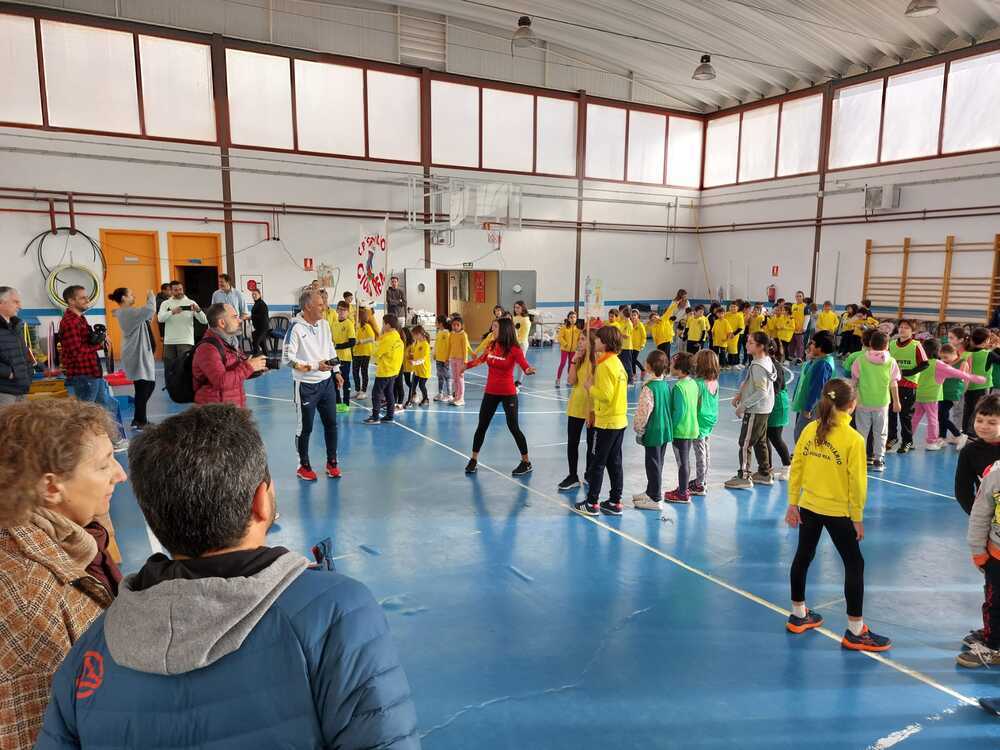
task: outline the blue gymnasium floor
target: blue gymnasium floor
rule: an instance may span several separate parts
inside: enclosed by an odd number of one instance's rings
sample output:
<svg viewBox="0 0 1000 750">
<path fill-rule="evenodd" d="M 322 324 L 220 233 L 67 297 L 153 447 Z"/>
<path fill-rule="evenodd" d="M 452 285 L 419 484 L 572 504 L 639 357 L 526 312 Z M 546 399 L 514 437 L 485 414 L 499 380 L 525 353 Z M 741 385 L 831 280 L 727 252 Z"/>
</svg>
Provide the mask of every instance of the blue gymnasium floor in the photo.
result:
<svg viewBox="0 0 1000 750">
<path fill-rule="evenodd" d="M 491 426 L 476 477 L 462 474 L 474 432 L 485 370 L 469 373 L 466 408 L 432 406 L 398 415 L 397 426 L 360 424 L 367 411 L 358 407 L 339 419 L 343 478 L 304 485 L 294 477 L 293 414 L 288 370 L 250 382 L 251 403 L 268 446 L 282 517 L 270 540 L 302 553 L 322 537 L 333 537 L 338 569 L 365 582 L 384 606 L 412 686 L 425 748 L 500 750 L 535 748 L 930 748 L 995 749 L 1000 745 L 1000 721 L 969 704 L 978 695 L 1000 695 L 1000 671 L 962 670 L 953 663 L 962 637 L 981 622 L 982 577 L 972 566 L 965 540 L 966 516 L 950 496 L 956 452 L 889 457 L 886 474 L 871 481 L 863 549 L 867 562 L 866 618 L 874 630 L 894 638 L 895 649 L 877 658 L 840 649 L 845 622 L 841 561 L 826 538 L 810 571 L 809 604 L 826 616 L 828 629 L 794 637 L 785 631 L 789 568 L 797 536 L 784 526 L 785 483 L 737 494 L 720 486 L 734 471 L 737 424 L 724 403 L 715 436 L 709 495 L 686 507 L 669 507 L 670 522 L 630 508 L 630 496 L 645 487 L 642 453 L 629 432 L 625 442 L 626 506 L 624 517 L 589 519 L 568 511 L 574 496 L 557 494 L 555 485 L 566 475 L 564 397 L 553 385 L 558 352 L 535 349 L 529 355 L 540 374 L 528 380 L 520 400 L 522 426 L 529 442 L 535 473 L 516 481 L 508 475 L 518 458 L 500 411 Z M 111 509 L 128 571 L 136 570 L 151 551 L 151 541 L 128 485 L 120 486 Z M 154 421 L 180 409 L 157 390 L 149 411 Z M 731 396 L 739 374 L 723 374 L 723 397 Z M 321 433 L 313 432 L 315 463 L 323 454 Z"/>
</svg>

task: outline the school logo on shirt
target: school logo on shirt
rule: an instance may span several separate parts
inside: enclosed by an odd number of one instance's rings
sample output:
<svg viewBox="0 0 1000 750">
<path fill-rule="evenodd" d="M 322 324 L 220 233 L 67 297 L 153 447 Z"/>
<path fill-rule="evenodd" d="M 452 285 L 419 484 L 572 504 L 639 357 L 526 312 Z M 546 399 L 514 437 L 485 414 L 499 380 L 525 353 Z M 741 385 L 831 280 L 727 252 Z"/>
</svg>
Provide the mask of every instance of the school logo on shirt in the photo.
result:
<svg viewBox="0 0 1000 750">
<path fill-rule="evenodd" d="M 83 664 L 76 680 L 76 699 L 83 699 L 89 698 L 101 687 L 104 677 L 104 667 L 103 656 L 97 651 L 87 651 L 84 656 Z"/>
<path fill-rule="evenodd" d="M 818 444 L 811 440 L 803 446 L 802 453 L 803 457 L 812 456 L 828 461 L 831 461 L 839 466 L 844 464 L 842 458 L 838 451 L 829 443 Z"/>
</svg>

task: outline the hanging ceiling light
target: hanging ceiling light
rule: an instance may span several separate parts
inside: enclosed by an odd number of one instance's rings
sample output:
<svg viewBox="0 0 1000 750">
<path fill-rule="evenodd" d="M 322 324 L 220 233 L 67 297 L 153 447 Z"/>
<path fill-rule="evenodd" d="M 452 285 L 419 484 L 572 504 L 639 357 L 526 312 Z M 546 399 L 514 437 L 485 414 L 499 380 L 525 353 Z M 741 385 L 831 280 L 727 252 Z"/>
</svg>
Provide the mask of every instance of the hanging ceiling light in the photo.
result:
<svg viewBox="0 0 1000 750">
<path fill-rule="evenodd" d="M 538 40 L 534 32 L 531 27 L 531 19 L 527 16 L 521 16 L 518 20 L 516 29 L 513 34 L 511 42 L 513 47 L 525 48 L 535 46 Z"/>
<path fill-rule="evenodd" d="M 912 18 L 917 18 L 929 16 L 939 13 L 940 8 L 937 0 L 910 0 L 905 11 L 906 16 Z"/>
<path fill-rule="evenodd" d="M 700 64 L 696 67 L 691 79 L 702 81 L 712 80 L 716 78 L 716 73 L 711 63 L 711 56 L 706 54 L 701 57 Z"/>
</svg>

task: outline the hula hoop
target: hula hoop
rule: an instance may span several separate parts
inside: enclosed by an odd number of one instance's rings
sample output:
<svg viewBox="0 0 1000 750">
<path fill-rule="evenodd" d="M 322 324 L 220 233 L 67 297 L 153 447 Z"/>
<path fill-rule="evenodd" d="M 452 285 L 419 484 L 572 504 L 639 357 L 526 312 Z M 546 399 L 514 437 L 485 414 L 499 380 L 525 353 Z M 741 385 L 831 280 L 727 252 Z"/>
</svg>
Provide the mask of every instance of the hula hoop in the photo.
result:
<svg viewBox="0 0 1000 750">
<path fill-rule="evenodd" d="M 100 291 L 100 283 L 95 273 L 90 269 L 86 267 L 73 264 L 64 264 L 51 269 L 46 280 L 46 290 L 50 300 L 54 306 L 63 309 L 67 309 L 67 304 L 56 291 L 55 287 L 60 273 L 70 270 L 82 273 L 90 278 L 93 283 L 93 290 L 90 296 L 89 302 L 93 303 L 98 299 Z"/>
</svg>

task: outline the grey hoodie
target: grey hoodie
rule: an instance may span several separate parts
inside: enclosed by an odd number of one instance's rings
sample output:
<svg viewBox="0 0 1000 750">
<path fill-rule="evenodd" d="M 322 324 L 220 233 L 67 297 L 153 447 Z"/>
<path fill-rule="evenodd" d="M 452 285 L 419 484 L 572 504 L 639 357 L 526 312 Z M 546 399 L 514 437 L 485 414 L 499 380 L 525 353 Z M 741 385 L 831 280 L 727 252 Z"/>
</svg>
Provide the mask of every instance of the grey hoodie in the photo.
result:
<svg viewBox="0 0 1000 750">
<path fill-rule="evenodd" d="M 164 675 L 182 674 L 208 666 L 240 648 L 246 638 L 279 596 L 308 566 L 308 560 L 300 555 L 287 552 L 262 571 L 250 577 L 186 579 L 168 580 L 142 591 L 134 591 L 129 587 L 134 575 L 124 581 L 118 597 L 106 612 L 104 628 L 107 646 L 116 663 L 140 672 Z"/>
<path fill-rule="evenodd" d="M 976 564 L 982 567 L 991 554 L 995 557 L 1000 557 L 1000 460 L 992 465 L 984 477 L 977 493 L 970 515 L 967 538 Z"/>
<path fill-rule="evenodd" d="M 749 367 L 745 370 L 739 391 L 739 404 L 737 408 L 737 415 L 741 417 L 745 414 L 770 414 L 774 407 L 775 395 L 774 387 L 777 377 L 775 366 L 770 357 L 766 356 L 760 359 L 753 359 Z"/>
</svg>

